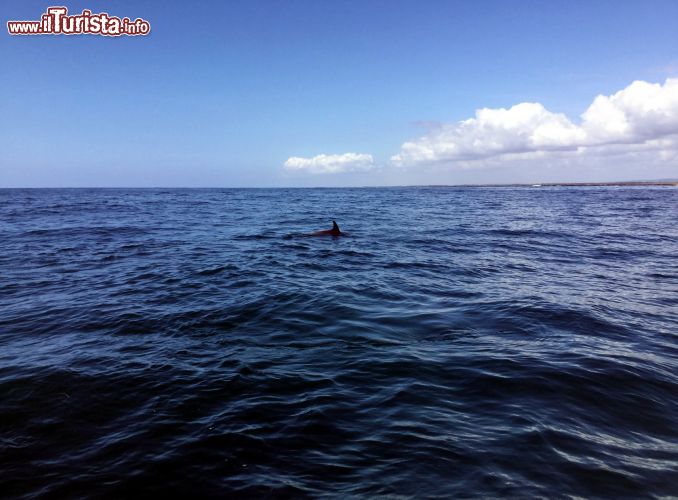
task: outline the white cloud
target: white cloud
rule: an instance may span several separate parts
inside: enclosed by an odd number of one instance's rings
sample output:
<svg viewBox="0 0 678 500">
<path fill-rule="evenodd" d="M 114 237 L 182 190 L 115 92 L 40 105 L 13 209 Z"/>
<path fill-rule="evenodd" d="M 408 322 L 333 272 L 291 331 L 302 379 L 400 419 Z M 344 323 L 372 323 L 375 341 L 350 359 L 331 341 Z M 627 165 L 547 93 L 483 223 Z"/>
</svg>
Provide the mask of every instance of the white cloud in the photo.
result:
<svg viewBox="0 0 678 500">
<path fill-rule="evenodd" d="M 364 171 L 369 170 L 374 167 L 374 161 L 372 155 L 368 154 L 348 153 L 343 154 L 327 155 L 323 154 L 315 156 L 311 158 L 295 157 L 288 158 L 284 164 L 284 168 L 290 171 L 305 172 L 315 174 L 327 174 L 349 172 Z"/>
<path fill-rule="evenodd" d="M 390 158 L 393 165 L 406 167 L 424 164 L 446 162 L 466 169 L 489 164 L 497 166 L 504 160 L 545 159 L 623 154 L 627 152 L 651 152 L 661 161 L 672 161 L 678 148 L 678 79 L 667 79 L 663 85 L 637 81 L 611 96 L 598 96 L 581 116 L 580 124 L 573 123 L 565 115 L 551 112 L 539 103 L 520 103 L 508 109 L 479 109 L 474 117 L 457 123 L 440 125 L 426 135 L 402 145 L 400 152 Z"/>
</svg>

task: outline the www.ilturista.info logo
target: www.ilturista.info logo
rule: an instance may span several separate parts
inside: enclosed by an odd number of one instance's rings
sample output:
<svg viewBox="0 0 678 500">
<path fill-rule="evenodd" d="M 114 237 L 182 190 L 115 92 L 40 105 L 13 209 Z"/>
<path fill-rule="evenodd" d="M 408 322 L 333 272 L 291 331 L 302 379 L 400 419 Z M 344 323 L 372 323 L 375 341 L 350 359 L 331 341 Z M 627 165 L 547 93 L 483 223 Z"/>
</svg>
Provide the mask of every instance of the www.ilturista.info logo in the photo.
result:
<svg viewBox="0 0 678 500">
<path fill-rule="evenodd" d="M 138 18 L 133 21 L 127 17 L 122 18 L 110 16 L 106 13 L 93 14 L 90 10 L 83 10 L 81 14 L 75 15 L 68 15 L 67 7 L 49 7 L 39 21 L 7 21 L 7 27 L 10 35 L 27 35 L 90 34 L 108 36 L 127 36 L 148 35 L 151 30 L 150 23 L 143 19 Z"/>
</svg>

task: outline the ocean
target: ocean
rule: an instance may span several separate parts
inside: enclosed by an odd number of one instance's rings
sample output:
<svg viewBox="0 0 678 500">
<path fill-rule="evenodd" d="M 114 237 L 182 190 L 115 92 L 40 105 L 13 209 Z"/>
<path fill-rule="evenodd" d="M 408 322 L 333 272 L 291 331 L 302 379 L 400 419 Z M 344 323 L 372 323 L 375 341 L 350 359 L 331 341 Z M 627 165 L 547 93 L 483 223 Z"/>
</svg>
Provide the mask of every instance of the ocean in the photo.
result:
<svg viewBox="0 0 678 500">
<path fill-rule="evenodd" d="M 449 498 L 454 497 L 657 497 L 678 495 L 678 190 L 674 188 L 569 187 L 507 188 L 410 187 L 406 188 L 314 189 L 0 189 L 0 497 L 128 497 L 154 494 L 217 497 Z M 334 218 L 346 235 L 338 238 L 306 236 L 313 231 L 330 228 Z"/>
</svg>

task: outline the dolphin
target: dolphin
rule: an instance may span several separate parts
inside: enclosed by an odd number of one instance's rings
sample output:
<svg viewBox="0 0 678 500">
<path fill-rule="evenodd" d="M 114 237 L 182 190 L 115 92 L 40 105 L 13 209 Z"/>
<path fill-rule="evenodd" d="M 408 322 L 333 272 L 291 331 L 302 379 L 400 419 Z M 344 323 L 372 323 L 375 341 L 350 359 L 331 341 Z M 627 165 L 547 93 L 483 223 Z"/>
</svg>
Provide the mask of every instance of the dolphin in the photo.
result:
<svg viewBox="0 0 678 500">
<path fill-rule="evenodd" d="M 310 236 L 330 236 L 337 237 L 345 234 L 340 231 L 339 227 L 336 222 L 336 221 L 333 220 L 333 228 L 329 230 L 318 231 L 310 234 Z"/>
</svg>

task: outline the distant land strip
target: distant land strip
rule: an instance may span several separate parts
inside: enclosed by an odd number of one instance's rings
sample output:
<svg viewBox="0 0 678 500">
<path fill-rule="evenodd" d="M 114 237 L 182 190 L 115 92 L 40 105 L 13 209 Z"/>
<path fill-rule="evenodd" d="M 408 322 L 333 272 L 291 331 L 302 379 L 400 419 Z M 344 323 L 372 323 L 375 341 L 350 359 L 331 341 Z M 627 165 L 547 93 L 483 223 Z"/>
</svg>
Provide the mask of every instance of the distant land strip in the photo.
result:
<svg viewBox="0 0 678 500">
<path fill-rule="evenodd" d="M 611 187 L 615 186 L 626 187 L 638 186 L 642 187 L 661 186 L 678 186 L 678 179 L 674 180 L 640 181 L 604 182 L 559 182 L 549 183 L 545 182 L 539 183 L 521 183 L 499 184 L 469 184 L 447 185 L 431 185 L 426 187 Z"/>
</svg>

